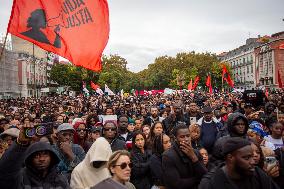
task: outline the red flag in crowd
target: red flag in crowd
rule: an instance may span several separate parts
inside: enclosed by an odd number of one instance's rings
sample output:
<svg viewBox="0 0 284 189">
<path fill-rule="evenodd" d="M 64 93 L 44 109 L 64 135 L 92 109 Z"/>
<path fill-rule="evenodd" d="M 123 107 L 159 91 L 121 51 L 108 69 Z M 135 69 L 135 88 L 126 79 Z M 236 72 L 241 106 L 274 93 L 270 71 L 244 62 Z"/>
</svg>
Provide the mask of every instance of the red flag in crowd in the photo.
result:
<svg viewBox="0 0 284 189">
<path fill-rule="evenodd" d="M 200 78 L 199 76 L 196 76 L 194 80 L 194 84 L 193 85 L 192 90 L 195 90 L 199 82 Z"/>
<path fill-rule="evenodd" d="M 280 44 L 282 45 L 279 45 L 279 49 L 284 49 L 284 43 Z"/>
<path fill-rule="evenodd" d="M 211 82 L 211 76 L 209 75 L 207 76 L 206 85 L 209 89 L 210 94 L 214 93 L 213 92 L 213 90 Z"/>
<path fill-rule="evenodd" d="M 91 83 L 90 84 L 92 89 L 96 91 L 99 87 L 100 89 L 100 86 L 96 84 L 91 81 Z"/>
<path fill-rule="evenodd" d="M 267 99 L 269 97 L 269 93 L 267 88 L 265 88 L 265 95 Z"/>
<path fill-rule="evenodd" d="M 192 90 L 193 86 L 192 82 L 192 78 L 190 82 L 188 85 L 188 90 Z"/>
<path fill-rule="evenodd" d="M 234 83 L 230 76 L 230 75 L 225 65 L 223 65 L 222 76 L 222 80 L 225 80 L 228 84 L 230 86 L 233 88 L 234 87 Z"/>
<path fill-rule="evenodd" d="M 278 70 L 278 84 L 279 88 L 283 88 L 283 85 L 281 77 L 280 70 Z"/>
<path fill-rule="evenodd" d="M 38 46 L 61 56 L 69 60 L 74 64 L 95 71 L 100 71 L 102 67 L 101 60 L 101 56 L 109 37 L 109 12 L 107 0 L 79 0 L 75 1 L 65 0 L 14 0 L 8 28 L 8 32 L 14 35 L 31 42 Z"/>
</svg>

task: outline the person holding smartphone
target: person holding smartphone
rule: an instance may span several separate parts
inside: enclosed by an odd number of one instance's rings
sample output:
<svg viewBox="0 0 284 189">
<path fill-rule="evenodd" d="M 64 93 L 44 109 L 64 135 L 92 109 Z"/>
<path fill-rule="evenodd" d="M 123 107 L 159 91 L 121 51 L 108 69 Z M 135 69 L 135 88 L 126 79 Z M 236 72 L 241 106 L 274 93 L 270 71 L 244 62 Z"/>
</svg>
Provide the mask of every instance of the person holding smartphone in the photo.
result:
<svg viewBox="0 0 284 189">
<path fill-rule="evenodd" d="M 16 140 L 6 152 L 2 155 L 0 162 L 0 184 L 1 188 L 40 188 L 44 189 L 51 188 L 64 188 L 69 189 L 70 187 L 66 178 L 61 174 L 57 172 L 56 167 L 60 161 L 58 157 L 54 151 L 49 143 L 45 142 L 36 142 L 32 144 L 33 137 L 27 137 L 25 131 L 27 129 L 31 129 L 35 126 L 31 123 L 27 123 L 22 126 L 19 134 Z"/>
<path fill-rule="evenodd" d="M 207 170 L 204 165 L 202 158 L 198 151 L 193 148 L 191 144 L 190 133 L 188 127 L 184 123 L 180 123 L 173 129 L 174 141 L 172 147 L 163 154 L 162 157 L 163 181 L 164 179 L 165 188 L 178 189 L 197 188 L 202 176 L 206 174 Z"/>
</svg>

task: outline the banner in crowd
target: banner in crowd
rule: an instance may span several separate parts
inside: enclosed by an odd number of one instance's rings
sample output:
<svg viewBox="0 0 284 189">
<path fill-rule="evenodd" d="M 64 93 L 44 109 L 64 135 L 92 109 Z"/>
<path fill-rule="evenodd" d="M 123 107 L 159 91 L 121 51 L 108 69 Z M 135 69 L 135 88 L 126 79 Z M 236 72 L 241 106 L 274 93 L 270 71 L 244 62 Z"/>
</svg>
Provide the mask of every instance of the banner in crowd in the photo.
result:
<svg viewBox="0 0 284 189">
<path fill-rule="evenodd" d="M 109 36 L 109 12 L 107 0 L 33 0 L 14 0 L 8 28 L 8 32 L 23 39 L 27 40 L 44 49 L 59 55 L 69 60 L 74 64 L 95 71 L 99 71 L 102 69 L 101 58 L 102 53 L 107 43 Z"/>
<path fill-rule="evenodd" d="M 141 96 L 148 95 L 153 95 L 160 94 L 164 93 L 164 90 L 152 90 L 148 91 L 144 90 L 140 90 L 139 93 L 139 95 L 143 95 Z"/>
</svg>

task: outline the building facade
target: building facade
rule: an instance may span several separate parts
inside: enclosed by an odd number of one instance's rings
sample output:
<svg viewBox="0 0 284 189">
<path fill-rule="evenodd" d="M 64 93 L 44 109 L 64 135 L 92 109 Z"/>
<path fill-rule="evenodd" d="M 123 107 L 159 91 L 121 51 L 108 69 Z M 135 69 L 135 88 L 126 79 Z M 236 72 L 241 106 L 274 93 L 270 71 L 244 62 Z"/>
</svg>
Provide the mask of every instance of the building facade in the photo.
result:
<svg viewBox="0 0 284 189">
<path fill-rule="evenodd" d="M 13 51 L 17 54 L 18 74 L 18 78 L 20 89 L 20 96 L 24 97 L 28 97 L 33 96 L 39 97 L 49 92 L 49 87 L 54 85 L 55 83 L 50 80 L 50 75 L 49 73 L 54 63 L 54 61 L 58 60 L 58 55 L 48 52 L 36 46 L 29 42 L 15 36 L 12 36 L 12 45 Z"/>
<path fill-rule="evenodd" d="M 11 98 L 15 98 L 19 96 L 20 92 L 20 88 L 18 84 L 18 73 L 17 58 L 17 54 L 12 51 L 8 49 L 5 49 L 3 53 L 2 57 L 0 61 L 0 99 Z M 0 47 L 0 51 L 2 51 L 1 45 Z"/>
<path fill-rule="evenodd" d="M 20 91 L 20 95 L 23 97 L 37 96 L 37 97 L 41 96 L 41 88 L 45 88 L 47 84 L 47 62 L 43 59 L 34 58 L 34 57 L 26 53 L 17 53 L 18 55 L 18 72 Z"/>
<path fill-rule="evenodd" d="M 254 48 L 260 45 L 261 44 L 258 40 L 258 38 L 250 38 L 246 40 L 246 44 L 226 53 L 223 53 L 217 57 L 223 62 L 228 62 L 230 65 L 232 69 L 232 74 L 234 79 L 235 87 L 235 88 L 240 89 L 252 89 L 256 86 L 255 79 L 255 67 L 254 65 L 255 61 Z"/>
<path fill-rule="evenodd" d="M 255 74 L 256 82 L 257 86 L 263 86 L 270 89 L 274 89 L 279 88 L 279 80 L 281 80 L 283 84 L 284 82 L 284 46 L 284 35 L 281 36 L 283 37 L 274 37 L 274 39 L 270 41 L 255 48 L 254 52 L 256 61 L 255 68 L 256 72 Z"/>
</svg>

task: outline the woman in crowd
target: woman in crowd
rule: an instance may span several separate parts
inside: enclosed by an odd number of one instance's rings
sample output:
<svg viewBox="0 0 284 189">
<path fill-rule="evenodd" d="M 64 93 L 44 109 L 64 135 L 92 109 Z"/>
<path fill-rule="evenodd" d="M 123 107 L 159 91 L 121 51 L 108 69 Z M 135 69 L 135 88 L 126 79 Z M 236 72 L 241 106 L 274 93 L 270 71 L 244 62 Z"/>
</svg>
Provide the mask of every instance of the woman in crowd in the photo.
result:
<svg viewBox="0 0 284 189">
<path fill-rule="evenodd" d="M 162 120 L 166 119 L 168 116 L 168 112 L 164 109 L 160 111 L 160 117 L 164 118 Z"/>
<path fill-rule="evenodd" d="M 147 143 L 148 150 L 149 149 L 151 149 L 153 144 L 154 138 L 157 136 L 162 134 L 163 132 L 164 131 L 162 122 L 155 122 L 151 128 L 150 131 L 149 137 Z"/>
<path fill-rule="evenodd" d="M 150 126 L 148 125 L 143 125 L 141 129 L 142 131 L 145 135 L 147 139 L 148 140 L 150 132 Z"/>
<path fill-rule="evenodd" d="M 252 142 L 251 144 L 253 152 L 253 158 L 255 165 L 262 169 L 263 169 L 264 165 L 264 158 L 262 150 L 259 144 L 255 142 Z"/>
<path fill-rule="evenodd" d="M 132 132 L 131 133 L 133 132 L 135 128 L 135 124 L 133 123 L 132 118 L 131 120 L 128 124 L 127 128 L 128 132 Z"/>
<path fill-rule="evenodd" d="M 22 125 L 23 124 L 28 124 L 34 122 L 34 118 L 33 118 L 29 115 L 25 117 L 21 120 Z"/>
<path fill-rule="evenodd" d="M 135 189 L 134 185 L 131 183 L 129 181 L 131 173 L 132 164 L 130 161 L 130 153 L 124 150 L 119 150 L 115 152 L 111 155 L 111 156 L 108 163 L 108 169 L 111 175 L 111 178 L 106 179 L 102 181 L 96 185 L 90 188 L 93 189 L 126 189 L 124 188 L 131 189 Z"/>
<path fill-rule="evenodd" d="M 267 164 L 271 163 L 266 161 L 267 157 L 275 157 L 275 155 L 274 151 L 269 148 L 265 147 L 261 147 L 258 143 L 254 142 L 252 142 L 251 147 L 252 145 L 253 153 L 253 159 L 255 163 L 255 165 L 265 171 L 268 176 L 272 177 L 275 182 L 280 186 L 282 186 L 279 188 L 283 188 L 284 185 L 282 177 L 284 177 L 279 173 L 281 173 L 279 169 L 279 164 L 277 163 L 274 164 L 276 165 L 270 166 Z"/>
<path fill-rule="evenodd" d="M 91 144 L 88 140 L 88 130 L 85 123 L 83 122 L 76 122 L 74 126 L 75 131 L 76 131 L 74 135 L 74 142 L 75 144 L 79 144 L 84 150 L 86 152 L 88 152 L 89 148 L 90 148 Z"/>
<path fill-rule="evenodd" d="M 86 119 L 86 124 L 88 129 L 89 127 L 89 129 L 96 125 L 99 121 L 99 116 L 98 118 L 97 114 L 89 114 Z"/>
<path fill-rule="evenodd" d="M 200 139 L 201 128 L 200 127 L 198 124 L 193 124 L 189 126 L 190 135 L 191 139 L 191 144 L 194 149 L 199 149 L 201 148 Z"/>
<path fill-rule="evenodd" d="M 208 171 L 212 170 L 215 166 L 214 165 L 213 163 L 210 163 L 209 155 L 207 150 L 204 148 L 200 148 L 199 151 L 200 155 L 202 156 L 203 162 Z"/>
<path fill-rule="evenodd" d="M 270 142 L 274 145 L 275 149 L 281 148 L 284 147 L 284 145 L 282 137 L 283 126 L 281 122 L 273 122 L 271 125 L 270 129 L 271 131 L 271 135 L 266 136 L 265 139 L 266 140 L 269 142 Z"/>
<path fill-rule="evenodd" d="M 56 122 L 59 124 L 65 123 L 63 122 L 65 121 L 63 116 L 61 114 L 56 117 Z"/>
<path fill-rule="evenodd" d="M 135 186 L 138 189 L 149 189 L 151 188 L 150 179 L 151 179 L 150 172 L 150 160 L 149 162 L 151 155 L 149 151 L 148 151 L 145 144 L 146 144 L 146 137 L 144 133 L 140 132 L 136 132 L 133 136 L 132 142 L 133 146 L 131 154 L 131 158 L 133 165 L 133 167 L 131 177 L 131 181 Z"/>
<path fill-rule="evenodd" d="M 152 189 L 165 189 L 165 188 L 162 177 L 163 174 L 162 169 L 162 153 L 167 150 L 171 147 L 171 144 L 170 137 L 165 134 L 160 134 L 155 137 L 153 143 L 152 152 L 153 154 L 150 159 L 150 168 L 152 177 L 153 185 Z"/>
</svg>

